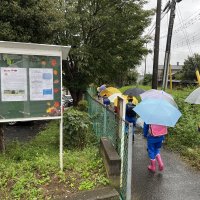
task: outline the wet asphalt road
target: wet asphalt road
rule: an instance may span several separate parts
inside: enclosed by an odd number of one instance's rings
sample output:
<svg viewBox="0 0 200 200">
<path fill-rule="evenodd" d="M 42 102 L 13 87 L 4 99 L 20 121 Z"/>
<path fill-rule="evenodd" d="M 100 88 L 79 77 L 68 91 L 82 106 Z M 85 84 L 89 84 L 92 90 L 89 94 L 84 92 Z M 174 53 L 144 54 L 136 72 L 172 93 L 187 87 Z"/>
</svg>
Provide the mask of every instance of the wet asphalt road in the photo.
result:
<svg viewBox="0 0 200 200">
<path fill-rule="evenodd" d="M 161 154 L 165 165 L 165 168 L 163 172 L 158 171 L 154 174 L 153 174 L 147 170 L 147 166 L 149 163 L 149 159 L 147 155 L 146 146 L 146 140 L 142 136 L 137 134 L 135 137 L 135 141 L 133 145 L 133 154 L 132 189 L 132 199 L 135 200 L 200 200 L 200 172 L 194 169 L 184 162 L 183 162 L 179 156 L 162 148 Z"/>
</svg>

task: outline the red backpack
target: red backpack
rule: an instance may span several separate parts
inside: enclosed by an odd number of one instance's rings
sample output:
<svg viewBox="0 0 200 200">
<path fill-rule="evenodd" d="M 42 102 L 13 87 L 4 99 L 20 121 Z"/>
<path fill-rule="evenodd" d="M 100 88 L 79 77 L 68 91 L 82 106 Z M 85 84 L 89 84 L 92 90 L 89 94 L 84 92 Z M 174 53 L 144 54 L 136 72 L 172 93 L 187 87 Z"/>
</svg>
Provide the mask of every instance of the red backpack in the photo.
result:
<svg viewBox="0 0 200 200">
<path fill-rule="evenodd" d="M 166 126 L 160 125 L 151 124 L 149 127 L 150 127 L 149 130 L 150 128 L 150 133 L 151 135 L 156 137 L 157 136 L 162 136 L 167 134 L 168 133 L 167 128 Z"/>
</svg>

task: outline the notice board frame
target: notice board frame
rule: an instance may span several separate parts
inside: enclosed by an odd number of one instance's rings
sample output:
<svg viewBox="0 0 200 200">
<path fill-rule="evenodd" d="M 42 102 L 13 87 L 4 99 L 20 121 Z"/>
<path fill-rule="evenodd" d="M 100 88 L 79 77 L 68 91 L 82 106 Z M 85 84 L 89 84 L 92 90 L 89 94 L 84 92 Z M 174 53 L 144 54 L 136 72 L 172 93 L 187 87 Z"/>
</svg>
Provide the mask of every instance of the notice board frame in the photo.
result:
<svg viewBox="0 0 200 200">
<path fill-rule="evenodd" d="M 59 87 L 60 93 L 60 97 L 59 101 L 60 103 L 59 107 L 62 108 L 62 60 L 66 59 L 68 55 L 70 48 L 70 46 L 66 46 L 52 45 L 42 44 L 26 43 L 14 42 L 0 41 L 0 55 L 2 54 L 25 55 L 36 56 L 55 57 L 60 58 L 60 70 L 59 68 L 60 74 L 59 73 L 60 81 L 59 79 L 60 85 L 60 89 Z M 3 122 L 21 121 L 40 120 L 61 119 L 62 115 L 62 109 L 60 109 L 60 113 L 59 116 L 51 115 L 53 116 L 43 116 L 31 117 L 33 116 L 28 117 L 28 116 L 8 118 L 4 117 L 5 118 L 0 118 L 0 123 Z M 0 99 L 0 104 L 2 104 L 2 99 Z M 0 77 L 0 83 L 1 81 L 1 75 Z M 49 105 L 50 109 L 52 105 Z M 14 100 L 12 103 L 15 104 Z M 47 108 L 48 110 L 48 106 L 47 104 Z M 29 100 L 31 103 L 30 99 Z"/>
</svg>

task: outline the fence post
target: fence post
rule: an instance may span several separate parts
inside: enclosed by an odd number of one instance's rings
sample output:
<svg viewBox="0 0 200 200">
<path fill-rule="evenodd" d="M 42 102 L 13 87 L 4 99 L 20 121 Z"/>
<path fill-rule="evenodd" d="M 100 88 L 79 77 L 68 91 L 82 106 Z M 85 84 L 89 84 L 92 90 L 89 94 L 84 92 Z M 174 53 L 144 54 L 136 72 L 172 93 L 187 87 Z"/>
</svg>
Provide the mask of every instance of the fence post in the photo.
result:
<svg viewBox="0 0 200 200">
<path fill-rule="evenodd" d="M 107 110 L 105 106 L 104 108 L 104 121 L 103 125 L 104 124 L 103 129 L 104 137 L 106 135 L 107 125 Z"/>
<path fill-rule="evenodd" d="M 133 133 L 134 129 L 133 131 L 133 123 L 129 123 L 128 141 L 128 160 L 127 164 L 128 162 L 127 169 L 127 185 L 126 189 L 127 187 L 126 194 L 126 200 L 131 200 L 131 189 L 132 183 L 131 185 L 132 179 L 132 147 Z"/>
</svg>

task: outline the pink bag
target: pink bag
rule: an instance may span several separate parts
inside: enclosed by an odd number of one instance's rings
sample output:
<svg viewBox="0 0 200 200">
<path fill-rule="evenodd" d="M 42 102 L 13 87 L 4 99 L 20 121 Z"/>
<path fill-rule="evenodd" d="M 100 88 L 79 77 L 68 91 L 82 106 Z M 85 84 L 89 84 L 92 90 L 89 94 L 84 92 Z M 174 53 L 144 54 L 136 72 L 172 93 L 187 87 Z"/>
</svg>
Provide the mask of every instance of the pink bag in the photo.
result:
<svg viewBox="0 0 200 200">
<path fill-rule="evenodd" d="M 150 133 L 151 135 L 157 137 L 155 136 L 159 136 L 166 135 L 168 133 L 167 128 L 166 126 L 160 125 L 151 124 L 150 127 Z"/>
</svg>

